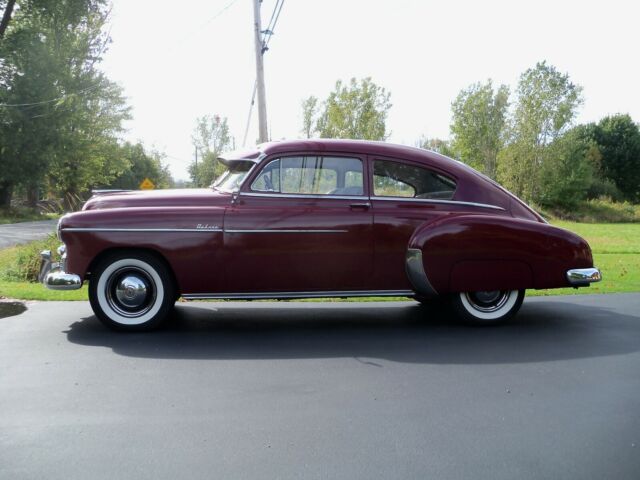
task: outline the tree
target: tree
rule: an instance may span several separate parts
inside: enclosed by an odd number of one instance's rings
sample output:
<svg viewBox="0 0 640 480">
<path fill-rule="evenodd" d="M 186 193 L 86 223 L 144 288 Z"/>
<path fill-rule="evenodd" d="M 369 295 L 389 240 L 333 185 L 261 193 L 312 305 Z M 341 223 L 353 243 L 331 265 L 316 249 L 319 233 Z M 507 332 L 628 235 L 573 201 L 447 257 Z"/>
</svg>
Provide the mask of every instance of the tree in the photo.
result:
<svg viewBox="0 0 640 480">
<path fill-rule="evenodd" d="M 7 106 L 0 110 L 0 156 L 3 166 L 0 181 L 0 188 L 9 193 L 0 196 L 8 206 L 14 185 L 22 185 L 32 193 L 45 184 L 50 190 L 63 194 L 79 194 L 94 185 L 107 183 L 122 172 L 127 165 L 114 154 L 123 119 L 129 118 L 129 112 L 120 88 L 96 68 L 110 39 L 103 29 L 109 13 L 106 0 L 62 0 L 54 2 L 43 0 L 24 0 L 20 4 L 0 45 L 1 62 L 0 69 L 0 102 Z"/>
<path fill-rule="evenodd" d="M 524 72 L 520 78 L 517 90 L 517 103 L 510 130 L 509 145 L 498 155 L 498 178 L 508 188 L 527 201 L 538 201 L 540 194 L 541 177 L 544 163 L 548 158 L 550 151 L 547 147 L 570 128 L 578 108 L 582 102 L 582 88 L 572 83 L 567 74 L 562 74 L 554 67 L 543 62 Z"/>
<path fill-rule="evenodd" d="M 302 132 L 305 138 L 311 138 L 315 130 L 315 126 L 317 121 L 318 107 L 318 98 L 314 96 L 311 96 L 306 99 L 302 101 L 303 117 L 303 125 Z"/>
<path fill-rule="evenodd" d="M 312 131 L 323 138 L 342 138 L 376 140 L 385 140 L 389 135 L 386 129 L 386 117 L 391 106 L 390 95 L 384 88 L 377 85 L 368 77 L 359 81 L 352 77 L 348 85 L 344 85 L 340 80 L 336 82 L 335 88 L 319 108 L 317 119 L 313 121 L 316 110 L 317 99 L 311 97 L 303 102 L 303 131 L 310 138 Z"/>
<path fill-rule="evenodd" d="M 230 136 L 227 118 L 223 118 L 218 115 L 206 115 L 196 119 L 196 126 L 192 135 L 192 142 L 200 159 L 198 163 L 193 162 L 188 169 L 194 185 L 197 187 L 210 185 L 222 171 L 223 167 L 218 164 L 218 156 L 224 151 L 230 149 L 232 142 L 232 137 Z"/>
<path fill-rule="evenodd" d="M 602 156 L 602 173 L 604 177 L 614 182 L 624 199 L 634 202 L 640 201 L 640 130 L 636 124 L 629 115 L 613 115 L 602 119 L 597 125 L 593 125 L 590 131 L 592 140 L 597 144 Z"/>
<path fill-rule="evenodd" d="M 11 19 L 12 15 L 15 5 L 15 0 L 7 0 L 6 5 L 4 5 L 3 13 L 2 18 L 0 22 L 0 39 L 3 37 Z"/>
<path fill-rule="evenodd" d="M 447 156 L 451 158 L 458 158 L 456 153 L 451 146 L 451 142 L 437 138 L 429 138 L 422 136 L 416 144 L 417 147 L 435 152 Z"/>
<path fill-rule="evenodd" d="M 453 119 L 450 127 L 452 136 L 451 146 L 453 150 L 459 154 L 460 160 L 481 171 L 491 178 L 496 179 L 497 159 L 498 153 L 504 145 L 509 93 L 508 87 L 502 85 L 494 92 L 491 80 L 483 84 L 477 83 L 460 92 L 452 104 L 452 113 Z"/>
<path fill-rule="evenodd" d="M 546 160 L 542 165 L 540 175 L 541 186 L 539 196 L 537 200 L 539 204 L 549 207 L 560 207 L 566 209 L 574 208 L 587 198 L 588 193 L 600 168 L 601 155 L 597 145 L 588 136 L 581 125 L 568 131 L 562 136 L 557 138 L 549 145 Z"/>
<path fill-rule="evenodd" d="M 168 170 L 168 166 L 163 163 L 163 157 L 161 153 L 153 151 L 148 153 L 140 142 L 135 144 L 126 142 L 122 145 L 118 146 L 118 155 L 126 160 L 128 167 L 121 175 L 116 178 L 109 184 L 109 188 L 122 189 L 138 189 L 143 180 L 147 178 L 153 182 L 156 188 L 168 188 L 173 186 L 173 180 Z"/>
</svg>

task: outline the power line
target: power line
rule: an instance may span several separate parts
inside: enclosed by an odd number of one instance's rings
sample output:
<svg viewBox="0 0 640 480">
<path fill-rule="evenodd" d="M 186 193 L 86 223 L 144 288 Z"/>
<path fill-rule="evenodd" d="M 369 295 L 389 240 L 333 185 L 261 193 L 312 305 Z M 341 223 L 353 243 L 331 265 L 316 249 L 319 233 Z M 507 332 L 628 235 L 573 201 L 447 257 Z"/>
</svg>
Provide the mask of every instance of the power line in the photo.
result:
<svg viewBox="0 0 640 480">
<path fill-rule="evenodd" d="M 0 104 L 0 108 L 16 107 L 28 107 L 42 105 L 51 103 L 59 101 L 64 99 L 73 95 L 77 95 L 82 94 L 97 88 L 100 86 L 101 82 L 97 82 L 97 83 L 91 86 L 81 90 L 75 92 L 71 92 L 55 98 L 47 100 L 30 103 L 12 104 Z"/>
<path fill-rule="evenodd" d="M 270 21 L 267 27 L 263 32 L 263 53 L 268 49 L 268 45 L 272 37 L 275 32 L 275 27 L 277 23 L 284 4 L 284 0 L 276 0 Z"/>
<path fill-rule="evenodd" d="M 207 25 L 219 17 L 239 0 L 232 0 L 224 6 L 208 19 L 199 26 L 195 28 L 191 29 L 189 33 L 172 44 L 170 49 L 172 50 L 179 46 L 187 40 L 191 38 Z"/>
</svg>

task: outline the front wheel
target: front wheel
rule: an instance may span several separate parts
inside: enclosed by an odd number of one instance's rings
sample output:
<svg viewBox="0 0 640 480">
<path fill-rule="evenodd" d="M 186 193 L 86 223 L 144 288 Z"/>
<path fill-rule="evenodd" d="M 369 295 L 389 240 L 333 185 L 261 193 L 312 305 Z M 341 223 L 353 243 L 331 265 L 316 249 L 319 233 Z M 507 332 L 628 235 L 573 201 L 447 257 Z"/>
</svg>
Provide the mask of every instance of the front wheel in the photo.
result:
<svg viewBox="0 0 640 480">
<path fill-rule="evenodd" d="M 458 317 L 466 323 L 474 325 L 494 325 L 506 322 L 513 317 L 517 313 L 521 306 L 525 295 L 525 290 L 501 290 L 499 291 L 467 292 L 457 293 L 452 296 L 452 305 Z"/>
<path fill-rule="evenodd" d="M 160 325 L 167 317 L 173 307 L 176 291 L 169 268 L 162 261 L 150 254 L 142 252 L 118 252 L 103 259 L 93 270 L 89 287 L 89 298 L 93 311 L 101 322 L 112 329 L 127 331 L 135 331 L 150 330 Z"/>
</svg>

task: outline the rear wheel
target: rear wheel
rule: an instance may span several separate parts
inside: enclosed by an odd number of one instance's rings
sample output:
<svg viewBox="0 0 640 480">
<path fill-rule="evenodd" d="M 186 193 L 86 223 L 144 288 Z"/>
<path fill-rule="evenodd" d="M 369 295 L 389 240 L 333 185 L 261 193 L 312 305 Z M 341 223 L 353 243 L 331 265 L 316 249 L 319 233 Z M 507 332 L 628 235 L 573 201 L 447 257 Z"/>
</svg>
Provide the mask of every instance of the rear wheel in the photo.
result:
<svg viewBox="0 0 640 480">
<path fill-rule="evenodd" d="M 466 323 L 473 325 L 494 325 L 506 322 L 513 317 L 517 313 L 521 306 L 525 295 L 525 290 L 498 290 L 494 291 L 470 292 L 457 293 L 452 296 L 452 305 L 455 312 L 460 319 Z"/>
<path fill-rule="evenodd" d="M 171 311 L 175 301 L 176 290 L 169 269 L 161 260 L 150 254 L 142 252 L 118 252 L 103 259 L 94 269 L 89 286 L 89 298 L 93 311 L 102 323 L 113 329 L 125 331 L 135 331 L 150 330 L 160 325 Z"/>
</svg>

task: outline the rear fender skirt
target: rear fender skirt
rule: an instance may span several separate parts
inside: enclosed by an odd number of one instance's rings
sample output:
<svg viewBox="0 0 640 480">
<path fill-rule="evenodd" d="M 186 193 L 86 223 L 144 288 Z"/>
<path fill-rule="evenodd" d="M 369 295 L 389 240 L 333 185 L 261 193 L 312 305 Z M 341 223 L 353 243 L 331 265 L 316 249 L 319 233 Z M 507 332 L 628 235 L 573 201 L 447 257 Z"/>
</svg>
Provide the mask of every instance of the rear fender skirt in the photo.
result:
<svg viewBox="0 0 640 480">
<path fill-rule="evenodd" d="M 407 274 L 416 291 L 425 290 L 425 286 L 419 279 L 426 279 L 432 290 L 440 294 L 467 291 L 474 291 L 555 288 L 571 286 L 565 274 L 569 269 L 593 267 L 591 251 L 585 240 L 570 232 L 544 223 L 495 215 L 458 215 L 445 217 L 422 225 L 416 229 L 409 242 L 407 256 Z M 418 267 L 415 250 L 421 251 L 423 275 Z"/>
</svg>

